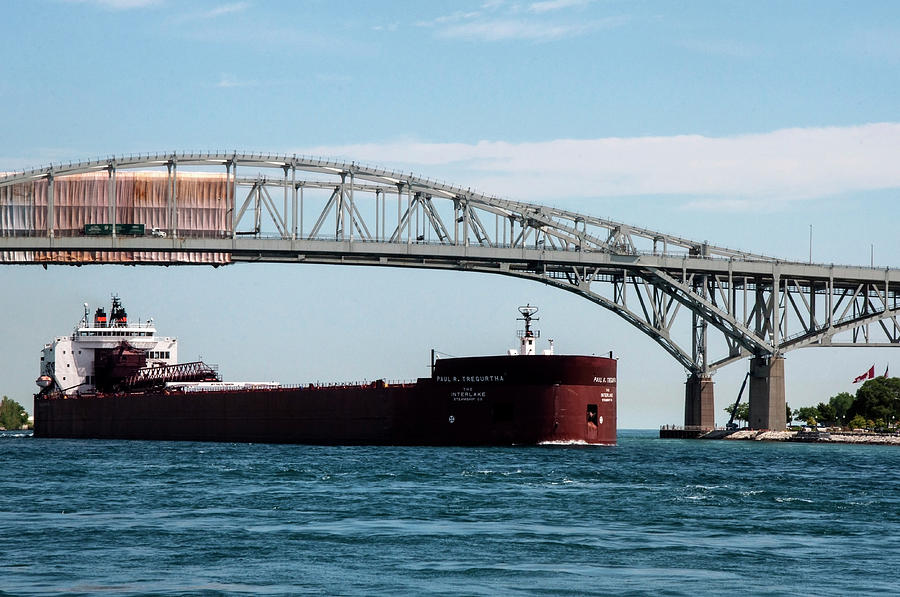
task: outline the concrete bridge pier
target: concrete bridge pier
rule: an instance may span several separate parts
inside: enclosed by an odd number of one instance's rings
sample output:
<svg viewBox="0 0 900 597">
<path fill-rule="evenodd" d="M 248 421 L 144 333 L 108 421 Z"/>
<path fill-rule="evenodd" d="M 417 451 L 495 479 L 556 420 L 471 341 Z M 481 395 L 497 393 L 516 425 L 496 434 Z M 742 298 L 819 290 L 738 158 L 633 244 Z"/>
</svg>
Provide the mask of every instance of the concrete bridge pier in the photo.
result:
<svg viewBox="0 0 900 597">
<path fill-rule="evenodd" d="M 715 425 L 714 384 L 710 376 L 696 373 L 692 373 L 685 383 L 685 412 L 684 423 L 685 427 L 694 426 L 706 429 L 713 429 Z"/>
<path fill-rule="evenodd" d="M 784 377 L 784 358 L 780 356 L 759 356 L 751 359 L 750 369 L 749 406 L 750 415 L 749 427 L 755 429 L 785 430 L 787 422 Z"/>
</svg>

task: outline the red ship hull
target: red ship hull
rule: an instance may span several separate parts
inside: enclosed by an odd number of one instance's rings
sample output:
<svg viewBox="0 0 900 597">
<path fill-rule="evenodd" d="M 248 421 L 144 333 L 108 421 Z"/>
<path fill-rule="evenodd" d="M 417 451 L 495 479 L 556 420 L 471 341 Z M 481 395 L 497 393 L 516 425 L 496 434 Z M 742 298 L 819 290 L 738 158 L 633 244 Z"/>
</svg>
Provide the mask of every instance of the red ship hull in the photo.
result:
<svg viewBox="0 0 900 597">
<path fill-rule="evenodd" d="M 90 395 L 64 398 L 39 395 L 35 399 L 35 437 L 256 442 L 265 443 L 424 445 L 502 445 L 555 443 L 616 444 L 616 360 L 598 357 L 542 355 L 443 359 L 436 362 L 434 375 L 411 384 L 393 385 L 382 384 L 203 391 L 153 391 Z"/>
</svg>

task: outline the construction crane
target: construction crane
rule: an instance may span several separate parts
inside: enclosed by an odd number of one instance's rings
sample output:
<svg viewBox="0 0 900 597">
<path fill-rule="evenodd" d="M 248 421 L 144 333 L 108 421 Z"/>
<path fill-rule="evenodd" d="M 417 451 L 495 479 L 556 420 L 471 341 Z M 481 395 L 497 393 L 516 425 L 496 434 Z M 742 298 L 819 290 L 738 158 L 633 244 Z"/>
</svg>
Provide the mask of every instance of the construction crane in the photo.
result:
<svg viewBox="0 0 900 597">
<path fill-rule="evenodd" d="M 736 430 L 737 426 L 734 421 L 737 411 L 738 406 L 750 375 L 750 372 L 748 371 L 744 379 L 735 402 L 732 409 L 730 418 L 726 426 L 726 430 Z"/>
</svg>

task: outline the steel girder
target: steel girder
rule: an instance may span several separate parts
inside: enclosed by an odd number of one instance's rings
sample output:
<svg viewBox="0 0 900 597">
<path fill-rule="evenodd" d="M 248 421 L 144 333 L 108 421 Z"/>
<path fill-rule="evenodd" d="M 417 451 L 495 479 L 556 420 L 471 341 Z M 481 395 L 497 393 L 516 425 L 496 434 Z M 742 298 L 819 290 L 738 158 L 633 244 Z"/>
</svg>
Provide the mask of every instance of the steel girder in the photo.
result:
<svg viewBox="0 0 900 597">
<path fill-rule="evenodd" d="M 270 261 L 447 268 L 496 273 L 541 281 L 579 295 L 610 310 L 651 337 L 691 372 L 704 374 L 749 355 L 774 355 L 805 346 L 900 346 L 900 270 L 785 262 L 768 256 L 720 247 L 584 214 L 485 195 L 466 188 L 381 168 L 304 156 L 229 152 L 192 153 L 179 152 L 120 156 L 50 166 L 0 176 L 0 212 L 33 182 L 47 180 L 50 188 L 46 230 L 7 231 L 0 216 L 0 251 L 209 251 L 227 253 L 234 260 Z M 117 172 L 165 168 L 169 187 L 169 239 L 61 237 L 54 223 L 53 182 L 75 174 L 106 171 L 113 194 Z M 227 181 L 227 202 L 234 217 L 216 239 L 179 235 L 178 174 L 186 168 L 202 169 Z M 679 313 L 690 314 L 691 323 L 673 325 Z M 116 211 L 109 205 L 109 220 L 113 224 Z M 845 333 L 851 337 L 845 342 L 834 337 Z"/>
</svg>

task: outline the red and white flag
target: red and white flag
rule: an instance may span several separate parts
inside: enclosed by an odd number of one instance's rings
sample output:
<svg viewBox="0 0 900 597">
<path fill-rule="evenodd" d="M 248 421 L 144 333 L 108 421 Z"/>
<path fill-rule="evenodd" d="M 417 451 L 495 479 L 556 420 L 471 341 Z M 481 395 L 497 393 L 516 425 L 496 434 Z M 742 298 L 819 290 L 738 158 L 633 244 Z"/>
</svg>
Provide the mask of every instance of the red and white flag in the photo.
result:
<svg viewBox="0 0 900 597">
<path fill-rule="evenodd" d="M 873 379 L 875 375 L 874 363 L 867 371 L 853 380 L 853 383 L 858 383 L 865 380 L 869 379 Z"/>
</svg>

